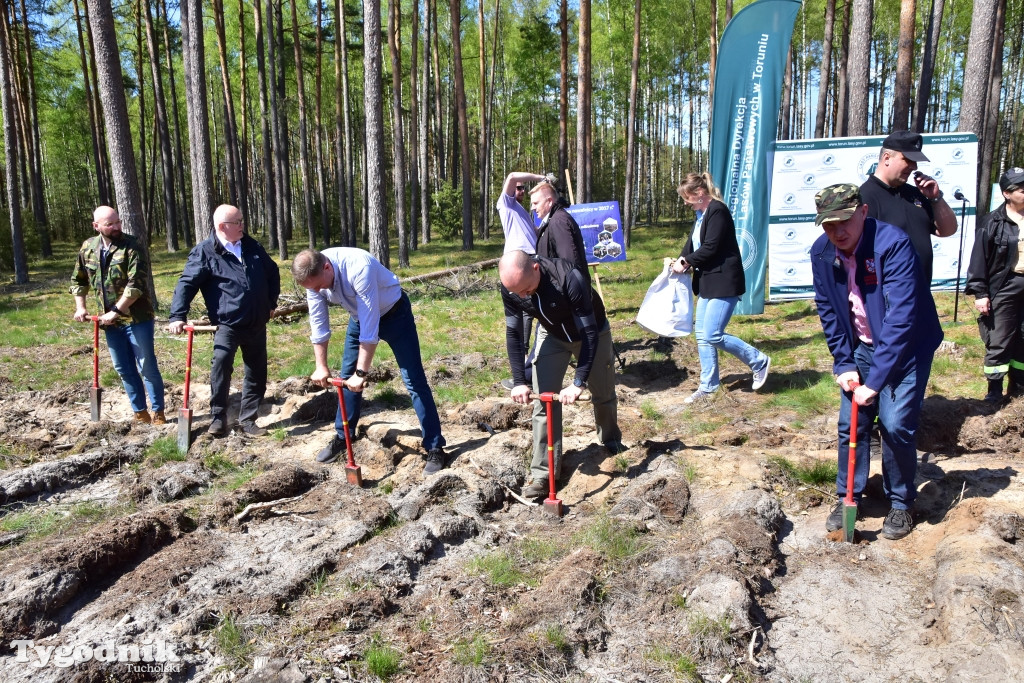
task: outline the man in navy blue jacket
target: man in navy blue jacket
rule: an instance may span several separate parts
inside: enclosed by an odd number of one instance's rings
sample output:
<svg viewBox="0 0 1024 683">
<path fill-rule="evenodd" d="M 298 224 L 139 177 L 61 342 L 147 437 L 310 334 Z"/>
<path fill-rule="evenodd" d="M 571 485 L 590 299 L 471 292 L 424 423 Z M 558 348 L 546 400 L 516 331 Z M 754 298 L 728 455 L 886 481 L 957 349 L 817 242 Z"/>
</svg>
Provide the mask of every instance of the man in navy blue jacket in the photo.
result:
<svg viewBox="0 0 1024 683">
<path fill-rule="evenodd" d="M 260 436 L 267 432 L 255 424 L 260 403 L 266 390 L 267 374 L 266 325 L 276 307 L 280 291 L 280 275 L 278 267 L 258 241 L 245 234 L 241 211 L 232 205 L 220 205 L 213 214 L 214 232 L 192 249 L 175 291 L 170 311 L 168 330 L 177 335 L 183 331 L 191 303 L 197 292 L 202 293 L 211 323 L 218 326 L 214 339 L 214 352 L 211 369 L 211 423 L 208 431 L 215 437 L 227 436 L 227 406 L 235 353 L 241 347 L 245 372 L 238 421 L 239 428 L 246 434 Z"/>
<path fill-rule="evenodd" d="M 857 185 L 840 183 L 821 190 L 816 197 L 817 223 L 826 233 L 815 241 L 810 254 L 817 309 L 834 363 L 832 368 L 842 392 L 839 426 L 837 492 L 841 498 L 846 493 L 851 401 L 859 407 L 854 498 L 859 500 L 869 476 L 869 432 L 877 414 L 881 430 L 884 491 L 892 506 L 883 524 L 882 535 L 893 540 L 907 536 L 914 526 L 911 512 L 916 493 L 914 482 L 917 467 L 916 432 L 932 358 L 943 337 L 936 310 L 912 243 L 905 231 L 867 216 L 868 206 L 862 202 Z M 826 528 L 831 532 L 842 527 L 842 501 L 838 502 L 827 519 Z"/>
</svg>

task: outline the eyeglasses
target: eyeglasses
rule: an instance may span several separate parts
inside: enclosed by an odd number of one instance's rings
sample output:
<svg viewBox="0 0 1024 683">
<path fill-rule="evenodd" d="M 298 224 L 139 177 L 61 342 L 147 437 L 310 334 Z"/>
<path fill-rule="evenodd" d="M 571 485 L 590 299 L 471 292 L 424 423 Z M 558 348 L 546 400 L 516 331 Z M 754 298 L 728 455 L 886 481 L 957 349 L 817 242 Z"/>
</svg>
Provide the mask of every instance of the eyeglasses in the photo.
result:
<svg viewBox="0 0 1024 683">
<path fill-rule="evenodd" d="M 236 221 L 221 221 L 221 223 L 226 224 L 234 224 L 242 226 L 245 224 L 244 220 L 240 220 Z"/>
<path fill-rule="evenodd" d="M 121 220 L 117 220 L 99 223 L 95 224 L 101 227 L 111 227 L 123 224 Z"/>
<path fill-rule="evenodd" d="M 525 187 L 521 185 L 519 185 L 515 187 L 516 191 L 525 191 Z"/>
</svg>

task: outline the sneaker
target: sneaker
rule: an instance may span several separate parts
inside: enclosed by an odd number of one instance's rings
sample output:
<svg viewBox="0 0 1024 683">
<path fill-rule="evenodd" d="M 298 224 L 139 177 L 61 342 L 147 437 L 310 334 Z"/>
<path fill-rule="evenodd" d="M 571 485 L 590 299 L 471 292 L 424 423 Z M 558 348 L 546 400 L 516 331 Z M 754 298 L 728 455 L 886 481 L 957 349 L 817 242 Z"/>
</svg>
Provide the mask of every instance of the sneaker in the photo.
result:
<svg viewBox="0 0 1024 683">
<path fill-rule="evenodd" d="M 326 464 L 334 462 L 338 457 L 346 448 L 344 439 L 334 435 L 330 443 L 317 454 L 316 458 L 316 462 Z"/>
<path fill-rule="evenodd" d="M 682 402 L 685 404 L 691 404 L 698 401 L 707 401 L 715 392 L 709 392 L 698 389 L 689 396 Z"/>
<path fill-rule="evenodd" d="M 158 411 L 154 411 L 152 417 L 152 424 L 157 425 L 161 425 L 166 424 L 167 421 L 163 410 Z"/>
<path fill-rule="evenodd" d="M 523 488 L 521 492 L 522 497 L 529 499 L 534 499 L 545 496 L 549 493 L 549 487 L 547 479 L 531 479 Z"/>
<path fill-rule="evenodd" d="M 257 437 L 265 436 L 268 433 L 266 429 L 258 427 L 254 421 L 245 421 L 238 424 L 237 429 L 243 433 L 250 436 Z"/>
<path fill-rule="evenodd" d="M 756 391 L 760 389 L 766 382 L 771 364 L 771 358 L 768 356 L 766 362 L 763 368 L 753 373 L 752 390 Z"/>
<path fill-rule="evenodd" d="M 150 424 L 152 421 L 149 413 L 145 410 L 144 410 L 134 412 L 134 421 L 142 423 Z"/>
<path fill-rule="evenodd" d="M 610 440 L 603 444 L 606 449 L 613 455 L 619 454 L 629 450 L 621 441 L 617 440 Z"/>
<path fill-rule="evenodd" d="M 423 471 L 424 475 L 431 475 L 439 471 L 445 467 L 445 454 L 442 448 L 438 447 L 429 450 L 426 457 L 426 464 Z"/>
<path fill-rule="evenodd" d="M 508 378 L 501 380 L 500 385 L 507 390 L 511 391 L 515 386 L 514 380 L 511 378 Z"/>
<path fill-rule="evenodd" d="M 224 420 L 220 418 L 216 418 L 209 424 L 208 433 L 215 438 L 221 438 L 227 436 L 228 432 L 228 429 Z"/>
<path fill-rule="evenodd" d="M 882 536 L 888 539 L 893 540 L 901 539 L 909 534 L 913 527 L 914 522 L 910 511 L 906 510 L 892 508 L 887 515 L 883 523 L 882 532 Z"/>
</svg>

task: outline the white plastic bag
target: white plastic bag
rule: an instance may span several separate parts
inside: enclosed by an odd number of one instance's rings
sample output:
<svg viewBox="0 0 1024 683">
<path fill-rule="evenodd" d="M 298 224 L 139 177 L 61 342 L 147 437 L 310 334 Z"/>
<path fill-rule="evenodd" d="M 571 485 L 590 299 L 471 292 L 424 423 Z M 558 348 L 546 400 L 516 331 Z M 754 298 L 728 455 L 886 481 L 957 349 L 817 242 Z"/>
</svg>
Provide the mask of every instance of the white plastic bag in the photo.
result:
<svg viewBox="0 0 1024 683">
<path fill-rule="evenodd" d="M 666 263 L 663 271 L 653 282 L 649 288 L 635 320 L 640 326 L 653 333 L 665 337 L 676 337 L 688 335 L 693 331 L 693 301 L 690 272 L 678 274 L 671 271 L 670 264 Z"/>
</svg>

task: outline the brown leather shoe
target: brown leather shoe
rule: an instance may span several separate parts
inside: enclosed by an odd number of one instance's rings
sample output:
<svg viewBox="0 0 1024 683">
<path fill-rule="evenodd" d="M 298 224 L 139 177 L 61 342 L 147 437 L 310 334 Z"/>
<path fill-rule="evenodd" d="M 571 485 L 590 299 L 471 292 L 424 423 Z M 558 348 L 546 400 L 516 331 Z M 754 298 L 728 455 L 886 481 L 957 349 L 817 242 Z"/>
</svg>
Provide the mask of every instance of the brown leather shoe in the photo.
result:
<svg viewBox="0 0 1024 683">
<path fill-rule="evenodd" d="M 521 494 L 524 498 L 533 499 L 549 495 L 549 487 L 547 479 L 532 479 L 523 488 Z"/>
<path fill-rule="evenodd" d="M 134 412 L 134 421 L 149 424 L 153 421 L 150 416 L 150 414 L 145 410 Z"/>
<path fill-rule="evenodd" d="M 157 425 L 161 425 L 166 424 L 167 421 L 163 410 L 159 411 L 154 411 L 152 415 L 152 424 Z"/>
</svg>

